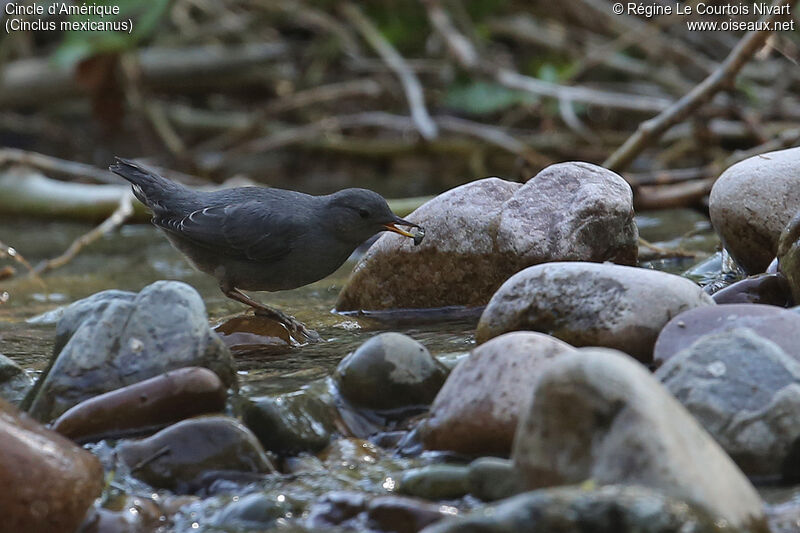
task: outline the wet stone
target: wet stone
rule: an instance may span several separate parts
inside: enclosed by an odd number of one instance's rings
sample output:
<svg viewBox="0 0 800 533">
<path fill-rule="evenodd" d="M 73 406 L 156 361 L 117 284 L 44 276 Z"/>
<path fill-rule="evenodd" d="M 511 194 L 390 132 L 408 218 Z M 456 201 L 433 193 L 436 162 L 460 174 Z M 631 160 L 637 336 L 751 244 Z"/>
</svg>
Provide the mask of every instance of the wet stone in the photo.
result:
<svg viewBox="0 0 800 533">
<path fill-rule="evenodd" d="M 401 477 L 397 489 L 399 493 L 418 497 L 429 500 L 438 500 L 462 497 L 470 492 L 469 473 L 469 468 L 465 466 L 442 464 L 436 464 L 404 471 Z"/>
<path fill-rule="evenodd" d="M 367 510 L 367 522 L 374 530 L 398 533 L 416 533 L 425 527 L 451 515 L 443 512 L 442 506 L 411 498 L 391 495 L 372 499 L 369 503 Z"/>
<path fill-rule="evenodd" d="M 681 501 L 670 498 L 659 492 L 644 487 L 620 486 L 607 486 L 592 490 L 577 486 L 538 490 L 525 493 L 479 509 L 464 516 L 444 520 L 425 529 L 422 533 L 515 533 L 520 532 L 537 533 L 739 533 L 744 530 L 733 528 L 728 524 L 718 523 L 706 513 Z"/>
<path fill-rule="evenodd" d="M 254 398 L 246 400 L 242 408 L 243 420 L 258 438 L 265 449 L 283 455 L 305 452 L 317 453 L 328 445 L 336 428 L 335 424 L 336 410 L 327 391 L 318 386 L 271 397 Z"/>
<path fill-rule="evenodd" d="M 777 255 L 780 270 L 786 278 L 791 293 L 795 302 L 800 302 L 800 210 L 791 220 L 783 231 L 779 239 Z"/>
<path fill-rule="evenodd" d="M 209 416 L 184 420 L 166 428 L 150 437 L 137 441 L 122 441 L 116 449 L 120 460 L 133 476 L 157 488 L 164 488 L 177 492 L 188 492 L 192 484 L 197 482 L 203 474 L 216 471 L 234 471 L 256 473 L 272 472 L 273 468 L 257 439 L 246 427 L 234 419 L 221 416 Z"/>
<path fill-rule="evenodd" d="M 706 335 L 668 360 L 657 372 L 656 376 L 705 428 L 749 477 L 800 480 L 800 461 L 795 450 L 800 449 L 800 362 L 787 354 L 776 344 L 756 334 L 753 330 L 743 328 Z"/>
<path fill-rule="evenodd" d="M 273 526 L 279 518 L 285 517 L 292 509 L 287 502 L 278 502 L 275 498 L 263 493 L 258 492 L 239 497 L 237 501 L 232 501 L 215 514 L 210 521 L 218 527 L 228 528 L 237 528 L 245 530 L 261 530 Z"/>
<path fill-rule="evenodd" d="M 201 366 L 213 370 L 226 386 L 234 385 L 236 378 L 233 361 L 227 348 L 209 326 L 203 300 L 193 288 L 182 282 L 160 281 L 146 287 L 136 295 L 114 291 L 109 294 L 101 293 L 68 306 L 58 326 L 55 354 L 50 366 L 26 399 L 31 415 L 40 420 L 51 420 L 83 400 L 169 371 L 188 366 Z"/>
<path fill-rule="evenodd" d="M 309 513 L 305 523 L 308 527 L 315 528 L 321 528 L 339 525 L 354 518 L 360 513 L 366 509 L 367 503 L 367 495 L 359 492 L 343 491 L 335 491 L 327 493 L 323 496 L 310 507 Z"/>
<path fill-rule="evenodd" d="M 12 360 L 4 355 L 0 354 L 0 398 L 1 398 L 15 405 L 19 404 L 33 385 L 33 379 L 18 365 Z"/>
<path fill-rule="evenodd" d="M 800 362 L 800 315 L 774 306 L 755 304 L 726 304 L 689 310 L 676 316 L 664 326 L 658 337 L 654 350 L 654 363 L 660 365 L 704 336 L 712 333 L 728 331 L 741 328 L 749 328 L 759 335 L 774 342 L 788 354 Z"/>
<path fill-rule="evenodd" d="M 262 353 L 283 353 L 293 346 L 299 344 L 302 340 L 293 338 L 285 326 L 276 321 L 269 318 L 253 314 L 246 314 L 236 316 L 226 320 L 215 327 L 214 330 L 234 354 L 245 354 L 255 351 Z"/>
<path fill-rule="evenodd" d="M 469 492 L 474 496 L 484 501 L 494 501 L 504 499 L 524 491 L 523 481 L 512 461 L 495 457 L 483 457 L 475 460 L 470 463 L 468 472 Z"/>
<path fill-rule="evenodd" d="M 372 338 L 341 360 L 335 372 L 334 379 L 341 395 L 355 406 L 377 410 L 390 410 L 420 408 L 431 403 L 447 377 L 447 369 L 431 355 L 423 345 L 408 336 L 397 333 L 383 333 Z"/>
<path fill-rule="evenodd" d="M 529 267 L 513 276 L 498 289 L 483 312 L 476 331 L 476 342 L 483 343 L 508 331 L 531 330 L 549 334 L 574 346 L 600 346 L 618 349 L 646 363 L 652 362 L 654 344 L 661 329 L 672 317 L 688 309 L 714 306 L 713 300 L 698 286 L 686 278 L 653 270 L 616 265 L 579 262 L 560 262 Z"/>
<path fill-rule="evenodd" d="M 113 438 L 156 430 L 174 422 L 200 414 L 224 411 L 227 393 L 226 387 L 215 373 L 203 367 L 189 367 L 176 370 L 90 398 L 72 407 L 53 422 L 52 428 L 63 435 L 78 441 L 87 442 L 104 438 Z"/>
<path fill-rule="evenodd" d="M 781 307 L 790 307 L 794 302 L 788 281 L 784 274 L 762 274 L 750 277 L 734 283 L 714 293 L 712 297 L 717 304 L 756 304 L 771 305 Z"/>
<path fill-rule="evenodd" d="M 0 502 L 2 530 L 10 532 L 43 533 L 75 531 L 81 522 L 90 505 L 100 493 L 104 483 L 102 466 L 97 458 L 60 435 L 44 427 L 5 401 L 0 399 L 0 483 L 5 489 L 0 492 Z"/>
</svg>

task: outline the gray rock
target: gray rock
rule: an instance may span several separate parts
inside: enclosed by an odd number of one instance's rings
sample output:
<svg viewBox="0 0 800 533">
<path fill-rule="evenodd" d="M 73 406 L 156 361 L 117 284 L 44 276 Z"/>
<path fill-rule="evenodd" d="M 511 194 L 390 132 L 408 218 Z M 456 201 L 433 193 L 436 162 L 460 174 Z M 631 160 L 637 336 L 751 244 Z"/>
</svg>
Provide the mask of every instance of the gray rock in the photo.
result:
<svg viewBox="0 0 800 533">
<path fill-rule="evenodd" d="M 562 357 L 548 368 L 538 382 L 529 411 L 519 425 L 512 456 L 529 489 L 582 482 L 590 479 L 601 485 L 621 484 L 646 486 L 704 510 L 715 520 L 724 520 L 730 527 L 759 532 L 765 525 L 761 499 L 748 480 L 713 439 L 686 410 L 644 367 L 628 356 L 617 351 L 598 348 L 588 348 Z"/>
<path fill-rule="evenodd" d="M 32 378 L 15 362 L 4 355 L 0 354 L 0 398 L 4 399 L 15 405 L 20 403 L 33 384 Z"/>
<path fill-rule="evenodd" d="M 338 310 L 411 308 L 425 308 L 454 305 L 477 306 L 484 305 L 502 282 L 517 271 L 534 264 L 557 260 L 612 261 L 633 265 L 638 257 L 637 230 L 633 218 L 632 193 L 628 184 L 616 173 L 588 163 L 572 162 L 549 166 L 522 186 L 493 177 L 475 181 L 443 193 L 418 209 L 407 218 L 427 228 L 426 239 L 418 247 L 394 234 L 383 235 L 359 262 L 335 304 Z"/>
<path fill-rule="evenodd" d="M 230 503 L 213 516 L 211 522 L 215 525 L 226 529 L 235 528 L 246 530 L 263 530 L 273 526 L 278 518 L 284 518 L 291 510 L 289 505 L 285 502 L 280 502 L 264 493 L 258 492 L 243 496 L 236 501 Z"/>
<path fill-rule="evenodd" d="M 691 346 L 668 360 L 655 375 L 717 441 L 748 476 L 782 476 L 789 479 L 800 479 L 800 461 L 792 456 L 800 444 L 800 362 L 786 354 L 779 346 L 748 329 L 737 329 L 702 337 Z"/>
<path fill-rule="evenodd" d="M 709 200 L 710 217 L 726 248 L 739 264 L 750 274 L 762 273 L 776 255 L 779 237 L 789 221 L 800 209 L 800 147 L 757 155 L 734 165 L 723 172 L 713 185 Z"/>
<path fill-rule="evenodd" d="M 495 501 L 510 497 L 524 491 L 523 481 L 512 461 L 495 457 L 482 457 L 470 462 L 468 474 L 469 492 L 474 496 L 485 501 Z"/>
<path fill-rule="evenodd" d="M 391 332 L 377 335 L 363 344 L 359 348 L 342 359 L 335 372 L 334 379 L 341 395 L 355 405 L 366 408 L 380 410 L 418 407 L 430 404 L 433 400 L 447 377 L 447 369 L 433 357 L 423 345 L 406 335 Z"/>
<path fill-rule="evenodd" d="M 787 279 L 782 273 L 765 273 L 745 278 L 713 293 L 712 297 L 717 304 L 759 304 L 786 307 L 793 305 L 792 293 Z"/>
<path fill-rule="evenodd" d="M 434 401 L 429 416 L 418 428 L 426 448 L 448 450 L 471 454 L 509 454 L 519 418 L 537 378 L 548 364 L 562 354 L 574 351 L 573 347 L 548 335 L 530 332 L 513 332 L 495 338 L 478 347 L 453 370 Z"/>
<path fill-rule="evenodd" d="M 311 528 L 321 529 L 339 525 L 356 517 L 366 509 L 368 503 L 366 494 L 358 492 L 346 491 L 333 491 L 327 493 L 311 505 L 306 520 L 306 525 Z"/>
<path fill-rule="evenodd" d="M 761 336 L 778 344 L 788 354 L 800 362 L 800 315 L 771 305 L 753 304 L 727 304 L 715 306 L 691 309 L 674 317 L 660 332 L 654 350 L 654 363 L 659 366 L 681 351 L 689 347 L 702 337 L 712 333 L 728 331 L 741 328 L 751 329 Z"/>
<path fill-rule="evenodd" d="M 203 473 L 211 471 L 235 471 L 259 473 L 275 472 L 273 467 L 256 437 L 243 425 L 235 419 L 222 416 L 205 416 L 184 420 L 172 425 L 147 438 L 136 441 L 122 441 L 117 448 L 117 454 L 121 462 L 130 470 L 132 475 L 157 488 L 164 488 L 179 492 L 187 492 Z"/>
<path fill-rule="evenodd" d="M 652 361 L 653 347 L 661 328 L 674 316 L 687 309 L 714 305 L 713 300 L 698 286 L 686 278 L 653 270 L 616 265 L 577 262 L 565 263 L 561 262 L 539 265 L 527 268 L 507 280 L 494 295 L 481 316 L 476 333 L 476 340 L 481 343 L 506 332 L 518 330 L 532 330 L 549 334 L 575 346 L 602 346 L 621 350 L 644 362 Z"/>
<path fill-rule="evenodd" d="M 405 471 L 400 478 L 397 488 L 398 493 L 414 496 L 429 500 L 436 500 L 458 498 L 468 494 L 470 489 L 469 476 L 469 468 L 461 465 L 435 464 Z"/>
<path fill-rule="evenodd" d="M 607 486 L 592 490 L 581 487 L 568 487 L 539 490 L 522 494 L 490 506 L 485 507 L 461 517 L 441 521 L 423 530 L 422 533 L 648 533 L 736 533 L 742 531 L 727 524 L 718 524 L 703 511 L 644 487 L 630 486 Z"/>
<path fill-rule="evenodd" d="M 800 211 L 799 211 L 786 226 L 780 236 L 778 245 L 777 258 L 780 270 L 786 278 L 789 288 L 793 298 L 793 303 L 800 303 Z"/>
<path fill-rule="evenodd" d="M 229 351 L 209 327 L 204 304 L 198 293 L 184 282 L 160 281 L 146 287 L 136 295 L 114 291 L 98 294 L 69 306 L 57 328 L 56 350 L 50 366 L 26 400 L 30 403 L 29 412 L 39 420 L 49 421 L 83 400 L 181 367 L 202 366 L 211 369 L 229 386 L 235 383 L 234 364 Z"/>
</svg>

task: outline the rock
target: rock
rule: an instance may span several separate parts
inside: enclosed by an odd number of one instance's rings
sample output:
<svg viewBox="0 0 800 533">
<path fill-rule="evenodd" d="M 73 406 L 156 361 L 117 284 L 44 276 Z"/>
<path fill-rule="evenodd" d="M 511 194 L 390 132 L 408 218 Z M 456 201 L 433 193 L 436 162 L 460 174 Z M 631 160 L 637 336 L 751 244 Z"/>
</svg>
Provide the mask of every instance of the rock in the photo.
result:
<svg viewBox="0 0 800 533">
<path fill-rule="evenodd" d="M 420 407 L 431 403 L 447 377 L 447 369 L 435 359 L 423 345 L 406 335 L 391 332 L 377 335 L 363 344 L 355 351 L 347 355 L 338 365 L 334 377 L 338 389 L 342 396 L 357 406 L 379 410 Z"/>
<path fill-rule="evenodd" d="M 560 357 L 542 375 L 534 392 L 530 407 L 518 428 L 512 458 L 529 489 L 584 482 L 589 479 L 601 485 L 623 484 L 645 486 L 704 510 L 715 520 L 724 520 L 730 527 L 752 531 L 766 531 L 761 499 L 748 480 L 713 439 L 686 410 L 644 367 L 625 354 L 613 350 L 590 348 Z"/>
<path fill-rule="evenodd" d="M 241 497 L 227 505 L 213 516 L 211 520 L 213 524 L 226 530 L 233 528 L 244 530 L 265 530 L 274 525 L 279 518 L 285 518 L 291 510 L 289 505 L 285 502 L 279 502 L 276 498 L 260 492 L 256 492 Z"/>
<path fill-rule="evenodd" d="M 786 277 L 782 274 L 761 274 L 738 281 L 714 293 L 712 297 L 717 304 L 756 304 L 771 305 L 785 308 L 793 305 L 794 300 Z"/>
<path fill-rule="evenodd" d="M 39 420 L 50 421 L 83 400 L 122 387 L 186 366 L 201 366 L 213 370 L 228 387 L 235 382 L 234 364 L 229 352 L 217 335 L 210 330 L 203 300 L 193 288 L 181 282 L 160 281 L 146 287 L 136 296 L 111 290 L 111 294 L 101 293 L 73 304 L 66 309 L 57 329 L 55 357 L 50 366 L 26 400 L 30 405 L 29 412 Z"/>
<path fill-rule="evenodd" d="M 654 350 L 654 363 L 659 366 L 679 352 L 691 346 L 700 338 L 712 333 L 728 331 L 741 328 L 749 328 L 761 336 L 778 344 L 788 354 L 800 362 L 800 315 L 774 306 L 755 304 L 728 304 L 716 306 L 693 309 L 675 316 L 662 330 L 658 337 Z"/>
<path fill-rule="evenodd" d="M 509 454 L 521 411 L 530 399 L 530 392 L 543 369 L 562 354 L 575 351 L 570 345 L 544 334 L 529 332 L 513 332 L 495 338 L 478 347 L 453 370 L 434 401 L 428 418 L 420 425 L 419 429 L 425 448 L 450 450 L 468 454 Z"/>
<path fill-rule="evenodd" d="M 800 457 L 793 457 L 800 446 L 800 362 L 787 354 L 776 344 L 747 329 L 736 329 L 704 336 L 671 358 L 657 371 L 656 376 L 716 440 L 748 476 L 769 476 L 795 480 L 800 479 Z"/>
<path fill-rule="evenodd" d="M 328 445 L 336 429 L 335 421 L 337 414 L 332 398 L 318 385 L 298 391 L 269 397 L 256 398 L 247 400 L 242 410 L 243 420 L 258 438 L 265 449 L 281 455 L 295 455 L 302 452 L 317 453 Z"/>
<path fill-rule="evenodd" d="M 81 523 L 88 508 L 101 492 L 104 483 L 102 466 L 94 456 L 60 435 L 45 428 L 3 400 L 0 400 L 0 482 L 5 489 L 0 492 L 0 508 L 2 512 L 2 530 L 10 532 L 45 533 L 75 531 Z"/>
<path fill-rule="evenodd" d="M 452 515 L 443 510 L 443 506 L 405 497 L 391 495 L 372 499 L 367 509 L 367 520 L 371 530 L 398 533 L 416 533 L 428 525 Z"/>
<path fill-rule="evenodd" d="M 779 237 L 789 221 L 800 209 L 800 148 L 792 148 L 758 155 L 740 162 L 725 170 L 715 182 L 709 197 L 709 211 L 712 223 L 722 240 L 725 247 L 740 265 L 750 274 L 762 273 L 776 255 Z"/>
<path fill-rule="evenodd" d="M 397 492 L 429 500 L 436 500 L 458 498 L 468 494 L 470 489 L 469 480 L 469 470 L 466 466 L 442 464 L 435 464 L 404 471 L 397 486 Z"/>
<path fill-rule="evenodd" d="M 33 384 L 33 380 L 27 374 L 19 365 L 9 358 L 0 353 L 0 397 L 15 405 L 20 403 Z"/>
<path fill-rule="evenodd" d="M 565 487 L 532 491 L 508 499 L 491 506 L 481 508 L 464 516 L 445 520 L 423 530 L 426 533 L 590 533 L 734 533 L 742 530 L 734 529 L 725 523 L 718 524 L 702 511 L 647 488 L 634 486 L 605 486 L 591 491 L 581 487 Z"/>
<path fill-rule="evenodd" d="M 322 529 L 339 525 L 346 521 L 353 519 L 362 512 L 366 510 L 367 502 L 366 495 L 362 493 L 349 491 L 334 491 L 325 494 L 316 502 L 310 508 L 306 521 L 306 525 L 313 529 Z"/>
<path fill-rule="evenodd" d="M 799 211 L 786 226 L 780 236 L 778 246 L 777 259 L 781 273 L 786 277 L 789 288 L 793 297 L 794 302 L 800 302 L 800 211 Z"/>
<path fill-rule="evenodd" d="M 173 371 L 93 397 L 74 406 L 61 415 L 52 425 L 52 429 L 74 440 L 88 442 L 155 430 L 180 420 L 201 414 L 224 411 L 226 399 L 226 387 L 215 373 L 205 368 L 197 367 L 188 367 Z"/>
<path fill-rule="evenodd" d="M 548 263 L 527 268 L 507 280 L 494 295 L 484 311 L 477 327 L 476 340 L 481 343 L 509 331 L 520 330 L 532 330 L 549 334 L 575 346 L 601 346 L 619 349 L 644 362 L 652 361 L 653 346 L 662 327 L 674 316 L 688 309 L 714 305 L 713 300 L 697 285 L 685 278 L 653 270 L 615 265 L 573 262 L 575 263 Z"/>
<path fill-rule="evenodd" d="M 233 316 L 218 325 L 213 329 L 234 354 L 247 354 L 255 352 L 262 354 L 270 354 L 285 353 L 293 347 L 300 345 L 303 339 L 295 339 L 284 325 L 273 319 L 259 315 L 251 314 Z"/>
<path fill-rule="evenodd" d="M 164 488 L 177 492 L 188 492 L 192 484 L 205 473 L 218 470 L 262 473 L 274 471 L 257 438 L 244 426 L 235 419 L 222 416 L 207 416 L 189 419 L 174 424 L 147 438 L 137 441 L 122 441 L 116 449 L 121 462 L 130 470 L 132 475 L 157 488 Z"/>
<path fill-rule="evenodd" d="M 514 495 L 524 491 L 523 481 L 518 472 L 511 461 L 495 457 L 482 457 L 470 462 L 468 473 L 469 493 L 484 501 L 497 501 Z"/>
<path fill-rule="evenodd" d="M 637 257 L 637 230 L 633 219 L 632 194 L 629 185 L 616 173 L 588 163 L 573 162 L 548 166 L 523 186 L 493 177 L 475 181 L 443 193 L 418 209 L 406 218 L 427 228 L 426 239 L 418 247 L 394 234 L 385 234 L 372 246 L 359 263 L 338 298 L 336 308 L 341 311 L 365 309 L 422 308 L 458 305 L 463 306 L 479 306 L 485 304 L 500 284 L 512 274 L 530 265 L 557 260 L 612 261 L 634 265 Z"/>
</svg>

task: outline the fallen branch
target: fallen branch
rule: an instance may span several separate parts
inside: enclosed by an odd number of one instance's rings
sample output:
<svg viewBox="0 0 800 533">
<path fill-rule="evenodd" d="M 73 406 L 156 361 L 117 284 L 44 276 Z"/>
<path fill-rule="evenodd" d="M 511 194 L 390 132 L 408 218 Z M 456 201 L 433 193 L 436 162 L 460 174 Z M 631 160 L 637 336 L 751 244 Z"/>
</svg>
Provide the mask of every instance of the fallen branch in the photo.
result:
<svg viewBox="0 0 800 533">
<path fill-rule="evenodd" d="M 10 164 L 16 164 L 33 167 L 49 173 L 53 173 L 96 182 L 110 184 L 108 183 L 118 184 L 119 180 L 115 178 L 106 170 L 99 169 L 93 166 L 54 157 L 39 153 L 13 148 L 0 148 L 0 168 Z"/>
<path fill-rule="evenodd" d="M 106 234 L 118 228 L 126 222 L 134 213 L 132 202 L 132 194 L 128 189 L 121 195 L 117 209 L 104 221 L 92 230 L 76 239 L 63 254 L 51 259 L 40 262 L 33 270 L 32 274 L 38 276 L 49 271 L 59 268 L 65 265 L 75 258 L 84 248 L 97 240 Z"/>
<path fill-rule="evenodd" d="M 437 138 L 438 130 L 425 105 L 423 90 L 418 78 L 408 66 L 402 57 L 369 20 L 355 4 L 345 3 L 341 9 L 344 15 L 349 19 L 364 38 L 376 51 L 391 70 L 395 72 L 402 84 L 416 128 L 425 140 Z"/>
<path fill-rule="evenodd" d="M 624 169 L 649 145 L 671 127 L 685 119 L 702 105 L 707 102 L 719 91 L 732 83 L 738 73 L 756 52 L 763 47 L 772 33 L 772 29 L 750 31 L 743 37 L 717 69 L 681 99 L 655 117 L 641 123 L 634 134 L 610 156 L 602 164 L 607 168 L 619 171 Z M 793 4 L 795 0 L 776 0 L 772 4 L 773 8 L 786 4 Z M 772 24 L 780 15 L 763 16 L 761 20 Z"/>
</svg>

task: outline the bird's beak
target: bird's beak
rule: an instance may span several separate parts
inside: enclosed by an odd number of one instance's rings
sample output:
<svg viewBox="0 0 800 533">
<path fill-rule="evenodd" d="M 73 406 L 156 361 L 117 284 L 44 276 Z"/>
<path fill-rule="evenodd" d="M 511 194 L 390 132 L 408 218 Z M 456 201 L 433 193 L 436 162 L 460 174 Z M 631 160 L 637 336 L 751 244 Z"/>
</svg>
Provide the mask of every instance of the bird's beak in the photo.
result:
<svg viewBox="0 0 800 533">
<path fill-rule="evenodd" d="M 396 217 L 394 221 L 383 225 L 386 230 L 391 231 L 410 238 L 415 238 L 415 234 L 405 230 L 397 227 L 398 224 L 403 226 L 419 228 L 420 226 L 400 218 Z"/>
</svg>

